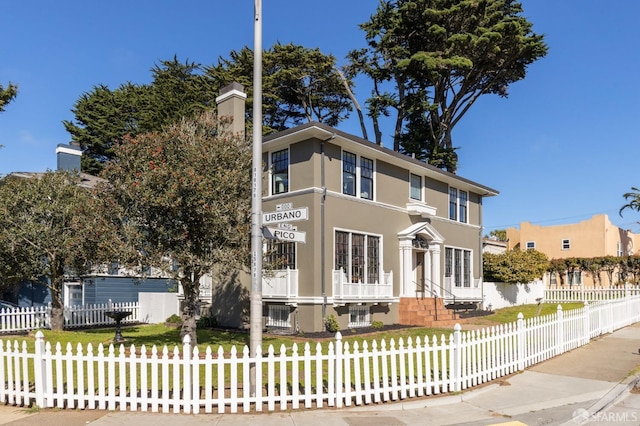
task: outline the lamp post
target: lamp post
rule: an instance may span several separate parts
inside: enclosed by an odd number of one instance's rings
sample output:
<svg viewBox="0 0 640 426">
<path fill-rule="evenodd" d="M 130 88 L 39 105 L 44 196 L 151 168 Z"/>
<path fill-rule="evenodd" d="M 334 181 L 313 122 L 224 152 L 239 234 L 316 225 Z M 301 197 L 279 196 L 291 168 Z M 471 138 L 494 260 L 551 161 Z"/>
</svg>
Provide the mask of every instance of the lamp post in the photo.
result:
<svg viewBox="0 0 640 426">
<path fill-rule="evenodd" d="M 251 282 L 250 305 L 250 346 L 251 356 L 256 356 L 262 345 L 262 238 L 261 221 L 262 199 L 262 4 L 261 0 L 254 0 L 254 63 L 253 86 L 253 137 L 252 182 L 251 231 Z M 256 370 L 255 364 L 251 366 L 250 376 L 251 394 L 255 396 L 256 386 Z"/>
</svg>

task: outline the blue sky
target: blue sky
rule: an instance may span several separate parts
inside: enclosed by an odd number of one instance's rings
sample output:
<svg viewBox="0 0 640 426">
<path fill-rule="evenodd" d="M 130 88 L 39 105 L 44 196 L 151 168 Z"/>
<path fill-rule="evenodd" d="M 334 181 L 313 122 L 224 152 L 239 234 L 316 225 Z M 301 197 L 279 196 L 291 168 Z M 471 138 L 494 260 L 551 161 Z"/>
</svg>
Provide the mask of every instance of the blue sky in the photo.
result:
<svg viewBox="0 0 640 426">
<path fill-rule="evenodd" d="M 625 202 L 621 195 L 640 185 L 638 176 L 640 113 L 640 47 L 637 30 L 640 2 L 616 0 L 609 2 L 590 0 L 536 1 L 523 0 L 524 15 L 534 23 L 534 32 L 545 34 L 550 54 L 530 67 L 526 79 L 511 86 L 509 99 L 486 96 L 476 103 L 454 131 L 454 144 L 459 147 L 459 175 L 501 191 L 499 196 L 485 200 L 484 217 L 485 232 L 517 225 L 524 221 L 545 225 L 577 222 L 605 212 L 615 225 L 640 233 L 640 213 L 628 211 L 621 218 L 617 212 Z M 55 147 L 71 140 L 61 121 L 74 119 L 71 109 L 79 96 L 101 83 L 113 89 L 126 82 L 149 83 L 153 64 L 174 57 L 208 65 L 245 45 L 253 47 L 253 1 L 169 0 L 147 0 L 96 2 L 61 0 L 11 0 L 3 3 L 3 23 L 0 27 L 0 84 L 19 84 L 19 95 L 0 117 L 0 175 L 16 171 L 39 171 L 56 168 Z M 341 64 L 348 50 L 365 46 L 364 33 L 357 27 L 375 11 L 378 0 L 263 0 L 263 45 L 266 49 L 276 42 L 299 44 L 333 54 Z M 359 126 L 354 116 L 338 128 L 359 135 Z M 370 94 L 363 83 L 355 89 L 361 105 Z"/>
</svg>

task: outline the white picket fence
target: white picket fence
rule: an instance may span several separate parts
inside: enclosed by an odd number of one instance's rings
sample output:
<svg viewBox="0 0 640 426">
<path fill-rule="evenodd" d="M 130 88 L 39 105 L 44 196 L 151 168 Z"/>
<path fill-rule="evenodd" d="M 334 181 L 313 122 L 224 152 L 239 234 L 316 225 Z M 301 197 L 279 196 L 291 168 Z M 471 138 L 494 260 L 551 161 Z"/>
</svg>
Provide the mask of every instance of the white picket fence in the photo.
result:
<svg viewBox="0 0 640 426">
<path fill-rule="evenodd" d="M 131 312 L 131 315 L 122 320 L 122 324 L 139 322 L 139 316 L 140 308 L 138 302 L 127 302 L 123 303 L 88 304 L 86 305 L 64 307 L 64 328 L 71 328 L 88 327 L 114 324 L 114 320 L 107 316 L 105 312 L 112 311 L 126 311 Z M 50 320 L 51 310 L 50 306 L 41 306 L 37 307 L 20 307 L 12 309 L 0 309 L 0 333 L 8 333 L 24 332 L 42 328 L 50 328 Z"/>
<path fill-rule="evenodd" d="M 41 331 L 36 334 L 35 351 L 28 351 L 26 343 L 0 341 L 0 401 L 6 404 L 74 409 L 96 409 L 186 413 L 194 413 L 267 411 L 361 405 L 460 391 L 518 371 L 587 343 L 591 338 L 640 321 L 640 297 L 636 296 L 584 305 L 584 308 L 563 312 L 561 307 L 552 315 L 524 319 L 521 313 L 514 323 L 464 333 L 458 324 L 449 336 L 354 343 L 343 342 L 339 332 L 324 351 L 321 344 L 275 348 L 270 345 L 266 352 L 251 356 L 246 346 L 239 351 L 233 346 L 229 352 L 209 347 L 202 353 L 186 338 L 181 346 L 159 348 L 92 345 L 63 348 L 45 341 Z M 249 370 L 255 366 L 255 392 L 251 391 Z"/>
<path fill-rule="evenodd" d="M 640 295 L 640 287 L 627 285 L 629 286 L 618 288 L 585 288 L 581 286 L 575 286 L 572 288 L 549 288 L 545 289 L 544 303 L 550 303 L 581 302 L 590 302 L 605 301 L 613 299 L 618 299 L 631 296 Z"/>
</svg>

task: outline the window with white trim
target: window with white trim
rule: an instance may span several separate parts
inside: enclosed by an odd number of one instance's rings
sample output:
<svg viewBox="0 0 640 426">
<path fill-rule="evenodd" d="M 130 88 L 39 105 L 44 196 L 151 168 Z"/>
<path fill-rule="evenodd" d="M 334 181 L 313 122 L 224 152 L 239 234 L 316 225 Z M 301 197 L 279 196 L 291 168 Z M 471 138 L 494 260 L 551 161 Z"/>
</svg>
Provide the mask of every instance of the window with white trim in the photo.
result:
<svg viewBox="0 0 640 426">
<path fill-rule="evenodd" d="M 464 223 L 468 223 L 468 192 L 453 187 L 449 187 L 449 219 L 451 220 L 458 221 Z"/>
<path fill-rule="evenodd" d="M 349 322 L 348 327 L 350 328 L 367 327 L 371 325 L 371 316 L 369 307 L 365 306 L 349 306 Z"/>
<path fill-rule="evenodd" d="M 335 252 L 334 267 L 335 270 L 342 270 L 347 276 L 349 282 L 353 283 L 376 284 L 380 282 L 381 244 L 381 237 L 377 236 L 343 231 L 335 231 L 335 237 L 334 248 Z"/>
<path fill-rule="evenodd" d="M 468 250 L 449 247 L 445 247 L 445 278 L 451 279 L 452 286 L 459 287 L 471 287 L 471 277 L 472 273 L 471 268 L 471 257 L 472 251 Z"/>
<path fill-rule="evenodd" d="M 410 198 L 415 200 L 422 201 L 422 178 L 421 176 L 410 173 Z"/>
<path fill-rule="evenodd" d="M 569 250 L 571 245 L 570 244 L 570 240 L 568 239 L 562 239 L 562 250 Z"/>
<path fill-rule="evenodd" d="M 582 283 L 582 275 L 581 271 L 568 271 L 567 274 L 567 283 L 570 285 L 581 285 Z"/>
<path fill-rule="evenodd" d="M 266 324 L 268 327 L 289 328 L 291 327 L 290 315 L 291 311 L 290 307 L 287 305 L 268 305 L 268 312 Z"/>
<path fill-rule="evenodd" d="M 272 181 L 271 194 L 277 194 L 289 192 L 289 149 L 284 149 L 277 151 L 271 153 L 271 165 Z"/>
<path fill-rule="evenodd" d="M 618 240 L 616 247 L 616 252 L 618 257 L 623 256 L 622 245 L 623 244 L 619 241 Z"/>
<path fill-rule="evenodd" d="M 359 197 L 365 199 L 373 200 L 374 196 L 374 164 L 373 160 L 365 157 L 359 157 L 355 154 L 343 150 L 342 159 L 342 182 L 343 194 Z"/>
<path fill-rule="evenodd" d="M 267 240 L 266 249 L 266 254 L 265 259 L 268 265 L 275 269 L 296 269 L 296 242 L 273 240 Z"/>
<path fill-rule="evenodd" d="M 555 271 L 551 271 L 549 277 L 549 284 L 553 286 L 557 286 L 557 274 Z"/>
<path fill-rule="evenodd" d="M 536 246 L 535 241 L 530 241 L 526 242 L 526 250 L 535 250 Z"/>
</svg>

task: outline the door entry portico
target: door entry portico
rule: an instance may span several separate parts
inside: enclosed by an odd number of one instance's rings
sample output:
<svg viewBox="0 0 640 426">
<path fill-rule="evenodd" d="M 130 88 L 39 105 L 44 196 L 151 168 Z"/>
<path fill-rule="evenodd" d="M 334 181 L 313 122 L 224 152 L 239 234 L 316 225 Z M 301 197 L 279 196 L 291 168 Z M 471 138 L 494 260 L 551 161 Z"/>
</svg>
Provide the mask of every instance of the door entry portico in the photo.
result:
<svg viewBox="0 0 640 426">
<path fill-rule="evenodd" d="M 440 254 L 442 245 L 444 241 L 443 237 L 428 222 L 422 222 L 413 225 L 398 234 L 400 242 L 401 286 L 402 292 L 401 296 L 408 297 L 425 296 L 441 296 L 441 261 Z"/>
</svg>

